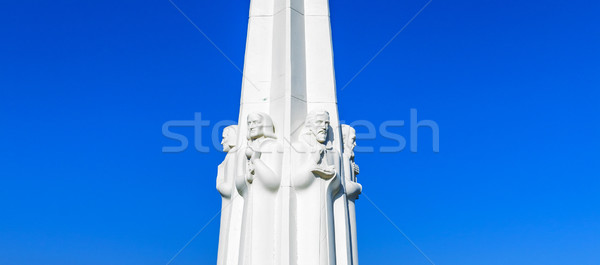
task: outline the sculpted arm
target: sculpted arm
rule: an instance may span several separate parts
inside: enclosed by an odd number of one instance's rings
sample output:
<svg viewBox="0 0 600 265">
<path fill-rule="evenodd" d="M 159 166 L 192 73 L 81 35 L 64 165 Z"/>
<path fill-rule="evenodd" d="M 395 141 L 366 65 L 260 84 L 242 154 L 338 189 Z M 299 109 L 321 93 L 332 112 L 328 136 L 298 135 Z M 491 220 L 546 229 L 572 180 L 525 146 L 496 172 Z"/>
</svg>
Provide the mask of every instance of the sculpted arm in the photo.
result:
<svg viewBox="0 0 600 265">
<path fill-rule="evenodd" d="M 252 154 L 250 160 L 254 166 L 255 178 L 259 178 L 263 184 L 269 188 L 274 189 L 278 188 L 280 184 L 281 178 L 281 153 L 277 144 L 273 144 L 267 148 L 268 152 L 267 153 L 263 153 L 256 151 Z"/>
<path fill-rule="evenodd" d="M 328 163 L 324 163 L 324 160 L 332 160 L 325 156 L 327 156 L 325 149 L 320 148 L 312 151 L 311 150 L 313 159 L 314 165 L 311 172 L 315 174 L 324 180 L 328 180 L 332 178 L 336 175 L 336 168 L 340 167 L 335 165 L 331 165 Z M 329 161 L 332 162 L 334 161 Z"/>
<path fill-rule="evenodd" d="M 292 160 L 299 165 L 296 171 L 298 173 L 309 172 L 313 170 L 316 166 L 316 164 L 319 159 L 314 153 L 310 152 L 309 148 L 303 144 L 299 143 L 294 143 L 293 147 L 294 153 Z"/>
<path fill-rule="evenodd" d="M 243 196 L 247 190 L 247 185 L 246 181 L 248 173 L 247 170 L 248 172 L 246 165 L 247 161 L 244 152 L 239 152 L 238 156 L 236 160 L 236 170 L 234 176 L 235 187 L 240 195 Z"/>
<path fill-rule="evenodd" d="M 362 185 L 356 182 L 352 181 L 346 181 L 346 193 L 350 198 L 358 196 L 362 191 Z"/>
<path fill-rule="evenodd" d="M 355 175 L 357 171 L 358 167 L 347 155 L 343 155 L 345 166 L 344 164 L 345 185 L 345 189 L 346 193 L 349 198 L 354 198 L 358 196 L 362 191 L 362 185 L 356 182 L 356 178 Z"/>
<path fill-rule="evenodd" d="M 223 164 L 220 164 L 218 168 L 217 180 L 216 184 L 216 188 L 221 195 L 221 196 L 225 198 L 229 198 L 231 195 L 231 185 L 225 179 L 225 168 Z"/>
</svg>

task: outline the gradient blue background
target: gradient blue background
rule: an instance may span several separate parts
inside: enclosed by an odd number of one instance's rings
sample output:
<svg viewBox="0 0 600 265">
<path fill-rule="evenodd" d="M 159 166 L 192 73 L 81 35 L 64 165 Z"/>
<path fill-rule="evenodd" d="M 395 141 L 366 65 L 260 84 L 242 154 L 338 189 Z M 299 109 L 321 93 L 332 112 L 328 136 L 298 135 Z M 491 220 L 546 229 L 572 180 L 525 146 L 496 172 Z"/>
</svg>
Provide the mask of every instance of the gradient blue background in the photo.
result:
<svg viewBox="0 0 600 265">
<path fill-rule="evenodd" d="M 533 1 L 512 0 L 434 1 L 344 91 L 338 91 L 340 118 L 347 121 L 368 120 L 377 125 L 386 120 L 408 120 L 410 107 L 419 110 L 419 119 L 436 120 L 441 130 L 440 153 L 432 153 L 430 130 L 421 129 L 418 152 L 357 154 L 364 191 L 437 265 L 600 264 L 600 176 L 599 172 L 600 2 L 591 0 Z M 179 144 L 162 136 L 161 125 L 168 120 L 192 120 L 196 111 L 212 122 L 237 119 L 242 75 L 166 0 L 138 1 L 19 0 L 1 2 L 0 19 L 0 264 L 165 264 L 220 208 L 220 198 L 214 187 L 217 166 L 225 156 L 222 152 L 198 153 L 193 147 L 191 127 L 173 130 L 190 137 L 190 148 L 182 153 L 164 154 L 160 148 Z M 340 89 L 426 2 L 422 0 L 383 1 L 331 0 L 337 85 Z M 177 4 L 240 68 L 243 64 L 249 0 L 202 1 L 176 0 Z M 361 264 L 430 264 L 364 197 L 357 202 Z M 219 221 L 214 221 L 171 264 L 215 264 Z M 382 137 L 357 142 L 361 146 L 394 146 L 394 141 Z M 202 131 L 202 144 L 210 146 L 210 127 Z M 391 129 L 410 140 L 408 127 Z"/>
</svg>

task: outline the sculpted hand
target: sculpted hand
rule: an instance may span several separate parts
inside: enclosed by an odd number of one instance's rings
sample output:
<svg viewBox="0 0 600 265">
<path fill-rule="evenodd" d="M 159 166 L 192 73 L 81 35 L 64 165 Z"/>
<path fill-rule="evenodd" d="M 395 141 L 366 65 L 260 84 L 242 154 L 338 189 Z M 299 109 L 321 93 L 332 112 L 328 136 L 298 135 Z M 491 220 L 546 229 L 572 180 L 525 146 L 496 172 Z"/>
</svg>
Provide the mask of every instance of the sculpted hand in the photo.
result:
<svg viewBox="0 0 600 265">
<path fill-rule="evenodd" d="M 246 176 L 246 180 L 250 183 L 252 183 L 254 179 L 254 171 L 252 168 L 252 170 L 249 175 L 248 173 Z"/>
<path fill-rule="evenodd" d="M 346 194 L 352 198 L 357 198 L 358 195 L 361 194 L 362 190 L 362 185 L 358 183 L 354 182 L 347 182 L 346 190 Z"/>
<path fill-rule="evenodd" d="M 253 162 L 256 160 L 261 158 L 262 153 L 258 151 L 256 151 L 250 147 L 248 147 L 245 152 L 247 159 Z"/>
<path fill-rule="evenodd" d="M 312 173 L 316 174 L 318 176 L 323 179 L 329 179 L 335 176 L 335 170 L 334 166 L 330 165 L 331 166 L 327 166 L 326 168 L 318 166 L 312 170 Z"/>
<path fill-rule="evenodd" d="M 245 154 L 248 160 L 250 160 L 254 153 L 254 151 L 251 147 L 247 147 L 245 151 Z"/>
<path fill-rule="evenodd" d="M 325 154 L 325 148 L 324 148 L 321 146 L 312 149 L 311 152 L 312 157 L 314 161 L 318 166 L 319 163 L 320 165 Z"/>
</svg>

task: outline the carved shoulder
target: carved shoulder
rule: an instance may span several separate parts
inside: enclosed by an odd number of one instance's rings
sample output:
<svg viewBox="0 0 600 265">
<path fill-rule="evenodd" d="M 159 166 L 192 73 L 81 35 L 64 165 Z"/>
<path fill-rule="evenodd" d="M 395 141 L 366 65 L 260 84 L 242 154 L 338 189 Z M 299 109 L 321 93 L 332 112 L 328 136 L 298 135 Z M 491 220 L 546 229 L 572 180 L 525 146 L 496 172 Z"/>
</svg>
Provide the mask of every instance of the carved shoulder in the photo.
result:
<svg viewBox="0 0 600 265">
<path fill-rule="evenodd" d="M 281 152 L 283 148 L 282 147 L 277 140 L 269 138 L 261 143 L 259 147 L 261 152 Z"/>
</svg>

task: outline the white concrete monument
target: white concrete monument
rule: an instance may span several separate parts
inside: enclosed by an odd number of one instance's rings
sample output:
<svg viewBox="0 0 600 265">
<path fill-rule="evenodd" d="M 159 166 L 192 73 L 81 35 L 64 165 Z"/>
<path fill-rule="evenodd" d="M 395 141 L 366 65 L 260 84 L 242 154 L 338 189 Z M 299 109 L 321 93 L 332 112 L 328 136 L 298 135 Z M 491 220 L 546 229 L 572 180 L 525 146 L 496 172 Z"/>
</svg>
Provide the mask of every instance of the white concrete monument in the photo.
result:
<svg viewBox="0 0 600 265">
<path fill-rule="evenodd" d="M 359 169 L 354 162 L 355 133 L 351 127 L 339 124 L 336 95 L 328 0 L 251 0 L 239 120 L 239 125 L 226 128 L 223 134 L 223 146 L 227 154 L 224 162 L 219 166 L 217 188 L 223 199 L 217 265 L 358 265 L 355 203 L 363 187 L 355 181 Z"/>
</svg>

